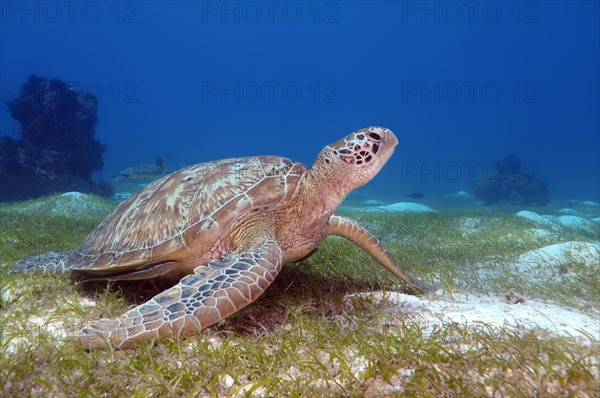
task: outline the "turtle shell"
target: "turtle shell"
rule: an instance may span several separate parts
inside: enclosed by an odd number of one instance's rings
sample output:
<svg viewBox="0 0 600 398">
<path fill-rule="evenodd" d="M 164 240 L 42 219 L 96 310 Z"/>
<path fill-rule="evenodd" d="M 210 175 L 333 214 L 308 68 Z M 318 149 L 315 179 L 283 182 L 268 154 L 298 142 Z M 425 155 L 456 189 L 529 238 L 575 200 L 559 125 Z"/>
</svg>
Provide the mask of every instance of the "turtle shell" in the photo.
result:
<svg viewBox="0 0 600 398">
<path fill-rule="evenodd" d="M 121 204 L 94 229 L 82 244 L 67 260 L 66 266 L 78 271 L 86 271 L 97 273 L 125 271 L 146 264 L 167 261 L 185 262 L 191 260 L 202 263 L 209 251 L 212 259 L 222 255 L 215 246 L 221 237 L 231 232 L 240 216 L 256 209 L 269 210 L 290 199 L 295 191 L 301 177 L 307 169 L 303 164 L 277 156 L 262 156 L 229 159 L 199 164 L 182 169 L 165 176 L 142 189 Z"/>
</svg>

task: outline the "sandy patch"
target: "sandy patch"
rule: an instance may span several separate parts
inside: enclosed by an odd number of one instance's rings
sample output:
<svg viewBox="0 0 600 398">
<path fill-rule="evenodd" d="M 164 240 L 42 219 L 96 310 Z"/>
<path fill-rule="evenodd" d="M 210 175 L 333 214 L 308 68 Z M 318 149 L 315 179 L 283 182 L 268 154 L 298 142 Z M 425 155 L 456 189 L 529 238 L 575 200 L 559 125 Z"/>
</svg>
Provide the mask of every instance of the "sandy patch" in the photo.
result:
<svg viewBox="0 0 600 398">
<path fill-rule="evenodd" d="M 533 283 L 543 283 L 547 281 L 560 282 L 566 277 L 570 277 L 574 268 L 579 265 L 589 268 L 600 270 L 600 246 L 595 243 L 570 241 L 551 245 L 527 252 L 519 256 L 516 261 L 507 263 L 500 263 L 492 261 L 480 265 L 479 276 L 484 280 L 504 274 L 508 271 L 513 274 L 517 274 L 525 277 Z"/>
<path fill-rule="evenodd" d="M 456 293 L 449 296 L 418 297 L 401 293 L 389 292 L 356 293 L 347 297 L 351 298 L 358 296 L 367 297 L 386 306 L 389 311 L 420 323 L 427 330 L 431 330 L 445 323 L 457 323 L 475 326 L 482 323 L 497 327 L 503 327 L 527 329 L 543 329 L 552 334 L 563 337 L 576 337 L 581 343 L 590 344 L 586 334 L 596 337 L 600 336 L 600 311 L 596 311 L 593 316 L 554 304 L 547 303 L 537 300 L 529 299 L 515 300 L 505 297 L 466 293 Z"/>
</svg>

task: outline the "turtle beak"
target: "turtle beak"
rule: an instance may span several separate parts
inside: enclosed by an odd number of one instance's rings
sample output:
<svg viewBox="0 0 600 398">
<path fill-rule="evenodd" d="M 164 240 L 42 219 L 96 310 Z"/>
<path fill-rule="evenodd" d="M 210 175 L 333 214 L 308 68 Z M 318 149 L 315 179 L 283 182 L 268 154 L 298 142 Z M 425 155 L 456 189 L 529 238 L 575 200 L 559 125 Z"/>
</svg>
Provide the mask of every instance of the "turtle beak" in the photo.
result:
<svg viewBox="0 0 600 398">
<path fill-rule="evenodd" d="M 394 154 L 395 148 L 398 144 L 398 140 L 395 135 L 392 131 L 386 128 L 378 128 L 375 130 L 382 138 L 380 145 L 380 159 L 379 168 L 383 167 L 392 155 Z"/>
<path fill-rule="evenodd" d="M 387 129 L 386 132 L 386 141 L 389 141 L 389 146 L 390 144 L 393 148 L 394 147 L 398 145 L 398 141 L 397 138 L 391 130 Z"/>
<path fill-rule="evenodd" d="M 390 130 L 386 128 L 371 128 L 371 130 L 377 133 L 382 139 L 380 145 L 383 149 L 384 147 L 387 152 L 387 156 L 382 153 L 382 156 L 387 160 L 394 152 L 395 148 L 398 144 L 398 140 L 394 133 Z"/>
</svg>

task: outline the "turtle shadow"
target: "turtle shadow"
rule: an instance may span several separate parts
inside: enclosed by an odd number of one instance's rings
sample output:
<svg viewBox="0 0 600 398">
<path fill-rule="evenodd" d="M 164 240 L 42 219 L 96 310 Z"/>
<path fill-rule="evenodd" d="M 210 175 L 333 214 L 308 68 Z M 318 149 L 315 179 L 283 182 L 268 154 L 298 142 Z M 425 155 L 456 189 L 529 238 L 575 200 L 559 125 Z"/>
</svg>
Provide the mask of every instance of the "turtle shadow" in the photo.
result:
<svg viewBox="0 0 600 398">
<path fill-rule="evenodd" d="M 118 295 L 131 305 L 139 305 L 149 300 L 156 295 L 166 290 L 175 285 L 175 283 L 171 283 L 159 279 L 155 279 L 128 281 L 86 280 L 77 275 L 71 277 L 77 285 L 80 292 L 91 299 L 97 298 L 108 290 Z"/>
<path fill-rule="evenodd" d="M 295 309 L 301 309 L 303 315 L 318 318 L 328 318 L 352 312 L 353 306 L 346 298 L 348 294 L 378 289 L 378 285 L 367 281 L 355 279 L 350 275 L 340 275 L 330 276 L 321 274 L 308 265 L 301 263 L 286 265 L 273 283 L 257 301 L 217 325 L 215 330 L 231 332 L 242 336 L 268 334 L 281 326 L 286 320 L 289 313 Z"/>
<path fill-rule="evenodd" d="M 306 263 L 298 263 L 285 266 L 272 284 L 259 299 L 228 318 L 211 327 L 214 331 L 232 333 L 243 336 L 267 334 L 273 331 L 283 324 L 291 310 L 301 308 L 304 315 L 324 318 L 351 313 L 353 308 L 345 297 L 349 294 L 380 289 L 377 283 L 354 278 L 350 275 L 343 274 L 327 275 L 322 274 Z M 175 284 L 159 280 L 142 280 L 140 281 L 99 281 L 79 282 L 79 290 L 90 298 L 96 298 L 109 289 L 124 299 L 131 305 L 140 305 Z"/>
</svg>

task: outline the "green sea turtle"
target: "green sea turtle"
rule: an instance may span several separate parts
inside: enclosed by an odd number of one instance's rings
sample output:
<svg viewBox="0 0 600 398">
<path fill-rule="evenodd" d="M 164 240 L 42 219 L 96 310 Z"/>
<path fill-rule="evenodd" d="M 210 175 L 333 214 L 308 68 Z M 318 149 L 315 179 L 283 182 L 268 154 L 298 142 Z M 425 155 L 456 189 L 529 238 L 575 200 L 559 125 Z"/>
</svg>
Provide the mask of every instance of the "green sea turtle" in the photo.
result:
<svg viewBox="0 0 600 398">
<path fill-rule="evenodd" d="M 154 164 L 138 164 L 127 168 L 119 172 L 114 181 L 141 182 L 147 182 L 155 180 L 167 174 L 169 169 L 170 159 L 169 154 L 166 154 L 164 161 L 158 154 Z"/>
<path fill-rule="evenodd" d="M 310 255 L 327 235 L 338 235 L 351 240 L 381 264 L 419 292 L 431 290 L 430 286 L 404 272 L 380 242 L 356 221 L 332 214 L 349 192 L 365 184 L 375 176 L 391 156 L 398 141 L 389 129 L 369 126 L 323 148 L 311 169 L 298 162 L 276 156 L 265 156 L 229 159 L 199 164 L 179 170 L 152 183 L 121 204 L 95 228 L 78 249 L 71 252 L 54 252 L 19 260 L 12 269 L 46 273 L 72 271 L 94 279 L 131 280 L 163 278 L 178 282 L 175 286 L 157 295 L 149 301 L 130 310 L 119 319 L 101 319 L 84 327 L 76 336 L 84 345 L 91 347 L 109 342 L 120 348 L 129 347 L 147 337 L 186 337 L 227 317 L 256 300 L 274 280 L 284 264 L 300 261 Z"/>
</svg>

